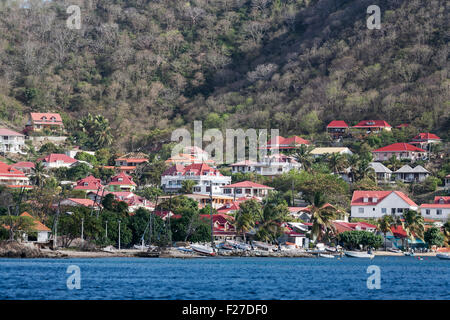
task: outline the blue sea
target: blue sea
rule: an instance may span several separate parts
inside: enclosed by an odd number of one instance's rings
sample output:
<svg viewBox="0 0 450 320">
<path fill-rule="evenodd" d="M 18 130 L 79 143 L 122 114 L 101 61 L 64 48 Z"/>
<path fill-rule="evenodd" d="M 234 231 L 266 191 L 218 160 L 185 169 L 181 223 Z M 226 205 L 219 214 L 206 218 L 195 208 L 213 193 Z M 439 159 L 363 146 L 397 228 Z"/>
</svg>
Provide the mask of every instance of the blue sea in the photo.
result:
<svg viewBox="0 0 450 320">
<path fill-rule="evenodd" d="M 320 299 L 367 299 L 371 300 L 388 299 L 450 299 L 450 261 L 440 260 L 434 257 L 425 257 L 423 261 L 413 257 L 376 257 L 372 260 L 345 258 L 339 259 L 301 258 L 208 258 L 186 259 L 141 258 L 53 259 L 0 259 L 0 299 L 54 299 L 58 300 L 111 299 L 169 299 L 220 300 L 277 299 L 297 300 Z M 366 271 L 370 265 L 378 266 L 380 273 L 380 289 L 368 289 L 367 280 L 372 274 Z M 67 272 L 69 266 L 79 266 L 80 275 L 79 279 L 80 289 L 68 289 L 67 283 L 72 274 Z"/>
</svg>

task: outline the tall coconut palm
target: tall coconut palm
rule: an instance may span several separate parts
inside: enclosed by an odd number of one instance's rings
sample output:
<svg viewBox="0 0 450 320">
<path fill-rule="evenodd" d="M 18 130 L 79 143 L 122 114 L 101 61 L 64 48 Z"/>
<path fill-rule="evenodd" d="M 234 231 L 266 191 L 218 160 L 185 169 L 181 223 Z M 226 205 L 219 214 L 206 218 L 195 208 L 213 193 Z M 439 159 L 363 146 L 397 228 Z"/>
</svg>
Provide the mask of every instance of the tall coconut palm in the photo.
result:
<svg viewBox="0 0 450 320">
<path fill-rule="evenodd" d="M 260 204 L 256 200 L 252 199 L 242 202 L 239 206 L 239 210 L 236 214 L 235 221 L 235 227 L 238 232 L 242 233 L 244 241 L 246 243 L 246 233 L 253 229 L 255 227 L 256 219 L 261 216 L 261 211 L 262 209 Z"/>
<path fill-rule="evenodd" d="M 94 135 L 97 147 L 100 148 L 107 146 L 109 146 L 112 142 L 113 141 L 113 137 L 111 133 L 111 128 L 110 128 L 108 119 L 101 115 L 97 115 L 95 118 L 94 122 L 94 126 L 93 135 Z"/>
<path fill-rule="evenodd" d="M 421 214 L 416 211 L 412 210 L 408 210 L 407 212 L 403 214 L 403 222 L 402 226 L 406 233 L 409 239 L 413 240 L 417 238 L 424 240 L 424 219 L 421 215 Z"/>
<path fill-rule="evenodd" d="M 334 173 L 339 173 L 341 172 L 347 167 L 348 163 L 344 155 L 337 153 L 331 153 L 327 158 L 329 169 Z"/>
<path fill-rule="evenodd" d="M 361 160 L 360 162 L 359 160 L 358 168 L 356 174 L 356 178 L 357 180 L 361 180 L 365 178 L 370 178 L 374 180 L 375 180 L 375 176 L 376 177 L 374 169 L 370 166 L 370 162 L 367 160 Z"/>
<path fill-rule="evenodd" d="M 333 206 L 326 204 L 324 196 L 322 192 L 316 192 L 314 195 L 314 200 L 311 206 L 309 207 L 311 215 L 312 226 L 311 235 L 313 239 L 321 240 L 325 234 L 332 234 L 335 232 L 335 228 L 333 222 L 336 218 L 338 214 L 338 210 Z"/>
<path fill-rule="evenodd" d="M 376 225 L 378 230 L 384 234 L 385 244 L 385 252 L 387 249 L 386 238 L 386 234 L 391 231 L 392 224 L 394 223 L 392 217 L 388 215 L 384 215 L 384 216 L 378 219 Z"/>
<path fill-rule="evenodd" d="M 33 173 L 30 177 L 34 184 L 38 186 L 40 188 L 44 185 L 45 179 L 46 177 L 44 171 L 45 173 L 45 167 L 41 161 L 37 161 L 39 162 L 36 162 L 34 167 L 33 169 Z"/>
<path fill-rule="evenodd" d="M 267 199 L 263 209 L 260 213 L 260 216 L 258 220 L 258 229 L 256 235 L 256 237 L 260 240 L 268 242 L 274 242 L 278 244 L 278 239 L 283 233 L 284 229 L 281 225 L 289 219 L 289 212 L 287 204 L 280 192 L 271 192 Z"/>
<path fill-rule="evenodd" d="M 356 173 L 358 168 L 358 166 L 360 159 L 358 155 L 357 154 L 353 154 L 348 156 L 347 155 L 347 160 L 350 171 L 351 181 L 354 182 L 355 182 Z"/>
<path fill-rule="evenodd" d="M 312 165 L 314 161 L 311 152 L 313 148 L 311 146 L 305 145 L 301 145 L 298 149 L 294 156 L 294 157 L 302 166 L 304 170 L 309 172 L 311 169 Z"/>
</svg>

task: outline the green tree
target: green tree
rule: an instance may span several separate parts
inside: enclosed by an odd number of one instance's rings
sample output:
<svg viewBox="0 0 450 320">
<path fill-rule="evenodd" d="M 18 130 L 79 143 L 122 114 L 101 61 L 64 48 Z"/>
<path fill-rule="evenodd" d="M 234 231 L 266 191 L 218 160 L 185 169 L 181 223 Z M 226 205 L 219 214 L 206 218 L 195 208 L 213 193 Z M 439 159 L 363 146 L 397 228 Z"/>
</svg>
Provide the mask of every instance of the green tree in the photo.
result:
<svg viewBox="0 0 450 320">
<path fill-rule="evenodd" d="M 407 210 L 402 216 L 403 219 L 402 226 L 406 233 L 408 238 L 412 240 L 418 238 L 422 240 L 424 239 L 424 219 L 422 215 L 418 212 L 413 210 Z"/>
<path fill-rule="evenodd" d="M 309 207 L 310 211 L 312 224 L 311 235 L 312 239 L 319 241 L 326 235 L 328 235 L 328 238 L 335 233 L 335 228 L 333 222 L 336 219 L 338 214 L 337 210 L 334 206 L 328 205 L 326 203 L 324 195 L 322 192 L 316 192 L 314 196 L 314 201 Z"/>
<path fill-rule="evenodd" d="M 259 202 L 253 199 L 240 203 L 238 212 L 236 213 L 235 220 L 235 227 L 237 232 L 243 235 L 244 242 L 246 242 L 246 233 L 253 229 L 258 218 L 262 216 L 262 208 Z"/>
<path fill-rule="evenodd" d="M 445 239 L 444 234 L 440 232 L 439 228 L 433 227 L 425 231 L 424 235 L 424 239 L 428 246 L 429 247 L 435 246 L 440 247 L 444 246 Z"/>
<path fill-rule="evenodd" d="M 377 221 L 376 225 L 378 230 L 384 234 L 385 242 L 384 241 L 385 247 L 385 252 L 386 250 L 386 234 L 391 231 L 391 229 L 393 221 L 392 216 L 386 215 L 382 216 L 384 217 L 380 217 Z"/>
<path fill-rule="evenodd" d="M 197 184 L 197 182 L 193 180 L 183 180 L 182 183 L 182 187 L 180 191 L 182 193 L 187 194 L 191 194 L 193 193 L 193 189 Z"/>
</svg>

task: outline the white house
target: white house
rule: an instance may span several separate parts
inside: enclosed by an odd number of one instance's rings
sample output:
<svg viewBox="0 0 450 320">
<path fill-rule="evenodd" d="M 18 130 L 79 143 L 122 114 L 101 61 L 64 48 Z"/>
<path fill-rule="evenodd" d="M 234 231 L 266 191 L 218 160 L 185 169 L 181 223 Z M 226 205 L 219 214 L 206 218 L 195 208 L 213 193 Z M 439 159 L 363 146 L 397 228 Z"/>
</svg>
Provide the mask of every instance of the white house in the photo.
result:
<svg viewBox="0 0 450 320">
<path fill-rule="evenodd" d="M 274 189 L 274 188 L 260 184 L 249 181 L 243 181 L 238 183 L 222 186 L 223 192 L 224 195 L 236 197 L 237 198 L 246 197 L 250 198 L 255 197 L 260 199 L 266 197 L 269 191 Z"/>
<path fill-rule="evenodd" d="M 398 191 L 354 191 L 351 203 L 351 218 L 378 218 L 387 215 L 401 216 L 406 211 L 410 209 L 413 210 L 418 210 L 418 205 L 402 192 Z"/>
<path fill-rule="evenodd" d="M 38 161 L 42 161 L 43 165 L 48 169 L 64 167 L 71 167 L 73 164 L 77 162 L 77 160 L 70 157 L 64 154 L 49 154 L 49 155 L 43 158 L 38 159 Z"/>
<path fill-rule="evenodd" d="M 316 148 L 311 151 L 311 155 L 315 158 L 318 158 L 324 156 L 328 154 L 332 154 L 337 153 L 343 155 L 351 155 L 353 154 L 351 150 L 349 148 L 345 147 L 320 147 Z"/>
<path fill-rule="evenodd" d="M 435 196 L 434 203 L 430 204 L 422 204 L 420 207 L 421 215 L 425 218 L 434 219 L 443 221 L 447 221 L 450 216 L 450 196 Z"/>
<path fill-rule="evenodd" d="M 25 137 L 23 134 L 4 128 L 0 128 L 0 152 L 7 153 L 24 153 L 25 145 Z"/>
<path fill-rule="evenodd" d="M 421 166 L 419 165 L 413 168 L 408 165 L 404 165 L 399 169 L 392 174 L 394 175 L 396 180 L 400 180 L 400 181 L 409 183 L 410 182 L 420 182 L 426 179 L 430 174 L 430 172 Z"/>
<path fill-rule="evenodd" d="M 301 164 L 296 161 L 293 157 L 287 156 L 283 154 L 275 154 L 266 156 L 259 162 L 254 161 L 250 160 L 246 160 L 239 162 L 230 165 L 233 173 L 248 173 L 253 172 L 260 175 L 267 176 L 274 176 L 283 174 L 288 172 L 293 169 L 300 170 Z"/>
<path fill-rule="evenodd" d="M 46 226 L 26 212 L 25 212 L 20 215 L 20 216 L 24 217 L 28 217 L 33 219 L 33 225 L 30 229 L 31 232 L 36 234 L 35 238 L 33 234 L 33 238 L 30 234 L 23 233 L 22 237 L 25 241 L 41 243 L 47 243 L 49 240 L 51 232 L 51 230 Z"/>
<path fill-rule="evenodd" d="M 29 183 L 29 178 L 21 171 L 16 169 L 12 166 L 7 164 L 0 161 L 0 185 L 6 185 L 9 187 L 18 187 L 29 186 L 30 182 Z"/>
<path fill-rule="evenodd" d="M 392 171 L 381 163 L 379 162 L 370 162 L 369 164 L 371 168 L 373 168 L 375 172 L 377 181 L 378 182 L 386 183 L 391 181 Z"/>
<path fill-rule="evenodd" d="M 211 186 L 212 186 L 212 194 L 222 194 L 222 190 L 221 187 L 231 183 L 231 176 L 223 176 L 220 171 L 211 167 L 203 163 L 201 164 L 192 164 L 187 166 L 175 165 L 165 171 L 161 177 L 161 185 L 164 190 L 170 192 L 175 192 L 182 188 L 182 181 L 190 180 L 195 181 L 196 184 L 193 188 L 193 193 L 200 194 L 210 194 Z"/>
</svg>

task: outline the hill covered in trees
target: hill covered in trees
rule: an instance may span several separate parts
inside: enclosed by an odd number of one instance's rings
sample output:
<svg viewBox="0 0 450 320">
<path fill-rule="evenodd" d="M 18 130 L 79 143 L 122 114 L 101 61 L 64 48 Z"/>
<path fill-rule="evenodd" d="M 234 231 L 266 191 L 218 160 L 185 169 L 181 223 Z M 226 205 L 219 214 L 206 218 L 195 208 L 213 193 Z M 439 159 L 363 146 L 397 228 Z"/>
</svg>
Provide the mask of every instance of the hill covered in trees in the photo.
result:
<svg viewBox="0 0 450 320">
<path fill-rule="evenodd" d="M 58 111 L 62 113 L 69 131 L 74 130 L 78 119 L 89 113 L 102 115 L 109 120 L 117 147 L 125 149 L 139 146 L 149 150 L 168 137 L 172 129 L 185 126 L 191 129 L 193 120 L 203 120 L 205 128 L 279 128 L 282 135 L 299 134 L 315 138 L 331 119 L 341 119 L 353 124 L 362 119 L 385 119 L 392 125 L 411 123 L 422 130 L 436 132 L 444 138 L 449 138 L 450 116 L 448 61 L 449 37 L 448 0 L 225 0 L 115 0 L 27 1 L 26 6 L 17 1 L 1 0 L 0 7 L 0 121 L 18 129 L 26 122 L 25 116 L 28 111 Z M 81 6 L 82 30 L 72 30 L 66 27 L 66 8 L 74 4 Z M 366 8 L 374 3 L 381 7 L 381 30 L 368 30 Z"/>
</svg>

